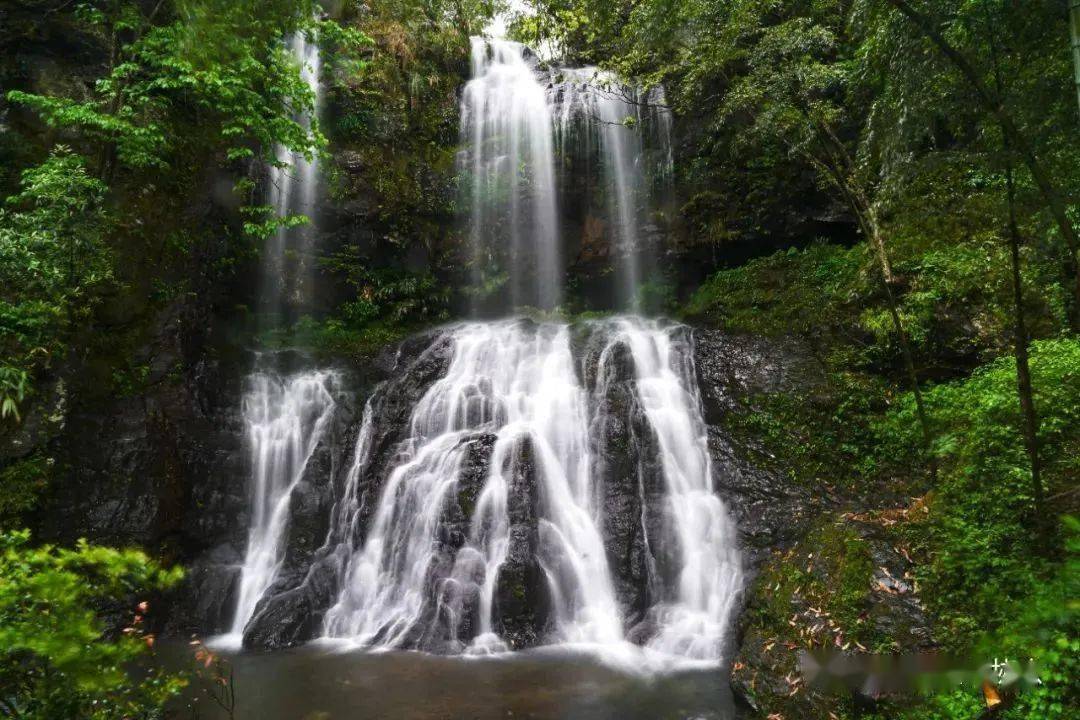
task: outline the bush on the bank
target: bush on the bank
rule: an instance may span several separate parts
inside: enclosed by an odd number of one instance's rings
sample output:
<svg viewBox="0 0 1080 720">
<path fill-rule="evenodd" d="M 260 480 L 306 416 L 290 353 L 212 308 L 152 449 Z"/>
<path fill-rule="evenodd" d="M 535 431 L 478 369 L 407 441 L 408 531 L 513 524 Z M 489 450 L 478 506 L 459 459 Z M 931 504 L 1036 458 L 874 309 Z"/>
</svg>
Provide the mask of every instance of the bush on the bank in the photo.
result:
<svg viewBox="0 0 1080 720">
<path fill-rule="evenodd" d="M 159 717 L 164 703 L 184 686 L 180 677 L 135 664 L 149 653 L 154 638 L 143 631 L 146 594 L 175 585 L 181 575 L 179 569 L 164 569 L 141 552 L 93 546 L 82 541 L 73 549 L 31 546 L 28 531 L 0 534 L 0 715 L 35 720 L 112 720 Z M 126 625 L 121 631 L 109 626 L 118 623 Z"/>
</svg>

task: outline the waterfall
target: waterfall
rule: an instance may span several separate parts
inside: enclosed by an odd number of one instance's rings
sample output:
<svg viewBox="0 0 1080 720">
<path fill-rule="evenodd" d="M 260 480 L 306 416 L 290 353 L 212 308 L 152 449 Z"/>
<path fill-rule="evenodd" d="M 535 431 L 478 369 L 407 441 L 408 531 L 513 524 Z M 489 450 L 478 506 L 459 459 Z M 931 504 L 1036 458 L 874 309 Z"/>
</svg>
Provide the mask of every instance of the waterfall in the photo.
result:
<svg viewBox="0 0 1080 720">
<path fill-rule="evenodd" d="M 250 469 L 250 517 L 248 536 L 231 629 L 221 643 L 238 645 L 260 601 L 277 579 L 285 554 L 292 492 L 302 478 L 310 458 L 322 438 L 335 406 L 332 394 L 335 374 L 319 369 L 283 377 L 265 368 L 260 356 L 243 399 L 243 414 L 246 426 Z M 313 280 L 310 258 L 313 250 L 311 233 L 299 228 L 280 227 L 264 249 L 262 280 L 263 322 L 280 323 L 288 309 L 296 313 L 309 307 Z M 313 221 L 318 177 L 317 160 L 279 146 L 275 150 L 277 164 L 270 168 L 269 199 L 277 215 L 305 214 Z M 286 45 L 314 97 L 314 116 L 302 115 L 296 118 L 306 130 L 312 129 L 312 117 L 317 116 L 321 96 L 319 80 L 320 58 L 317 44 L 299 31 L 287 39 Z"/>
<path fill-rule="evenodd" d="M 464 324 L 446 331 L 451 346 L 449 367 L 415 405 L 393 465 L 382 484 L 364 541 L 346 560 L 340 593 L 324 619 L 323 636 L 370 648 L 414 647 L 431 637 L 448 637 L 447 652 L 490 653 L 511 647 L 498 630 L 506 625 L 497 591 L 510 562 L 535 568 L 542 578 L 547 616 L 540 629 L 546 644 L 588 647 L 603 657 L 626 658 L 630 628 L 616 594 L 604 536 L 603 475 L 595 451 L 604 441 L 597 418 L 607 389 L 602 383 L 591 393 L 575 356 L 571 325 L 514 320 Z M 588 333 L 603 340 L 596 373 L 603 374 L 620 346 L 628 350 L 634 370 L 633 385 L 655 444 L 666 490 L 658 512 L 665 520 L 651 543 L 665 545 L 675 564 L 670 587 L 662 577 L 650 578 L 649 636 L 644 648 L 654 660 L 719 660 L 728 620 L 742 580 L 731 521 L 713 489 L 713 479 L 693 367 L 692 346 L 681 327 L 631 317 L 589 323 Z M 446 510 L 459 493 L 472 440 L 493 435 L 487 468 L 469 523 L 468 536 L 459 548 L 448 547 L 445 537 Z M 352 504 L 338 510 L 339 521 L 351 524 L 360 512 L 355 470 L 349 477 Z M 360 432 L 353 468 L 362 467 L 371 448 L 370 429 Z M 461 619 L 474 612 L 479 622 L 462 638 Z M 369 402 L 363 426 L 369 429 L 374 410 Z"/>
<path fill-rule="evenodd" d="M 639 311 L 638 290 L 645 279 L 645 273 L 656 261 L 640 231 L 648 222 L 655 192 L 649 181 L 663 186 L 671 181 L 672 158 L 671 135 L 671 115 L 665 106 L 662 87 L 645 92 L 621 83 L 611 74 L 592 67 L 562 69 L 562 86 L 551 97 L 556 107 L 556 129 L 560 151 L 563 155 L 584 154 L 590 164 L 595 152 L 604 196 L 604 209 L 610 225 L 608 234 L 616 272 L 616 307 Z M 659 156 L 656 168 L 646 166 L 653 153 Z"/>
<path fill-rule="evenodd" d="M 335 374 L 321 371 L 286 376 L 257 372 L 245 401 L 253 468 L 252 521 L 233 631 L 235 637 L 262 620 L 317 625 L 323 641 L 373 650 L 416 649 L 463 655 L 487 655 L 540 645 L 584 650 L 627 669 L 651 670 L 720 661 L 743 575 L 733 525 L 716 491 L 695 370 L 692 335 L 685 326 L 630 316 L 570 324 L 514 318 L 456 324 L 401 348 L 389 377 L 367 399 L 349 468 L 339 481 L 325 541 L 302 580 L 282 580 L 291 496 L 334 413 Z M 646 236 L 655 183 L 671 180 L 670 114 L 663 108 L 662 89 L 639 93 L 592 69 L 562 71 L 560 86 L 525 47 L 506 39 L 472 39 L 472 77 L 463 92 L 459 168 L 466 177 L 475 290 L 507 282 L 512 305 L 556 309 L 563 300 L 556 193 L 556 152 L 596 152 L 605 182 L 603 210 L 611 221 L 620 307 L 632 307 L 651 256 Z M 311 198 L 315 167 L 291 158 L 299 173 L 282 177 L 275 203 L 283 211 L 295 208 L 293 194 Z M 295 591 L 304 602 L 276 615 L 258 607 Z M 317 68 L 317 55 L 299 38 L 290 45 L 307 66 Z"/>
<path fill-rule="evenodd" d="M 544 326 L 534 333 L 517 321 L 465 325 L 452 332 L 453 354 L 448 373 L 426 392 L 412 414 L 409 437 L 402 443 L 401 462 L 388 477 L 362 549 L 351 559 L 339 599 L 326 615 L 325 630 L 329 637 L 347 637 L 362 645 L 399 646 L 421 621 L 429 593 L 429 572 L 438 550 L 438 529 L 448 494 L 455 490 L 470 436 L 486 431 L 496 435 L 490 472 L 477 501 L 467 545 L 459 554 L 451 577 L 457 585 L 478 574 L 481 578 L 481 630 L 478 647 L 494 641 L 491 620 L 495 579 L 510 543 L 508 508 L 514 449 L 522 438 L 529 438 L 535 460 L 542 507 L 540 560 L 555 596 L 557 634 L 566 641 L 613 642 L 622 636 L 597 519 L 598 513 L 592 481 L 585 392 L 576 381 L 566 326 Z"/>
<path fill-rule="evenodd" d="M 641 220 L 638 211 L 640 201 L 642 173 L 634 166 L 642 153 L 639 131 L 629 125 L 638 119 L 638 108 L 631 98 L 621 92 L 622 88 L 612 77 L 593 68 L 567 69 L 559 124 L 560 136 L 568 136 L 572 122 L 584 123 L 587 137 L 598 135 L 601 167 L 606 184 L 607 216 L 612 223 L 611 244 L 616 258 L 618 305 L 636 310 L 636 290 L 641 282 L 639 227 Z"/>
<path fill-rule="evenodd" d="M 563 250 L 558 213 L 556 160 L 575 154 L 586 155 L 591 170 L 594 156 L 602 187 L 603 212 L 609 220 L 607 233 L 616 277 L 615 307 L 638 311 L 638 291 L 656 261 L 647 233 L 658 196 L 664 195 L 672 179 L 671 113 L 666 107 L 662 86 L 645 91 L 619 82 L 614 76 L 596 68 L 562 68 L 553 75 L 542 68 L 534 54 L 522 44 L 499 38 L 475 37 L 471 41 L 472 76 L 464 88 L 461 106 L 461 139 L 466 148 L 459 156 L 472 257 L 473 289 L 486 293 L 503 281 L 508 282 L 511 306 L 557 307 L 562 299 Z"/>
<path fill-rule="evenodd" d="M 249 378 L 249 389 L 244 398 L 244 416 L 250 450 L 252 479 L 250 494 L 251 515 L 245 559 L 242 569 L 237 603 L 230 635 L 238 641 L 261 598 L 276 579 L 284 556 L 284 539 L 287 529 L 292 491 L 303 476 L 309 460 L 322 437 L 335 405 L 331 392 L 335 376 L 326 372 L 303 373 L 287 378 L 260 372 Z"/>
<path fill-rule="evenodd" d="M 508 276 L 512 305 L 551 309 L 561 302 L 562 263 L 560 256 L 552 143 L 552 121 L 546 86 L 541 80 L 535 59 L 524 45 L 507 40 L 475 37 L 471 44 L 472 79 L 465 85 L 461 107 L 462 142 L 469 147 L 460 160 L 461 169 L 468 178 L 469 236 L 472 244 L 474 287 L 480 288 L 500 279 L 486 274 L 497 267 Z"/>
<path fill-rule="evenodd" d="M 667 528 L 667 537 L 653 540 L 670 543 L 679 551 L 676 587 L 654 607 L 659 631 L 646 645 L 660 653 L 698 659 L 716 658 L 720 654 L 729 616 L 742 583 L 741 563 L 738 556 L 734 526 L 712 486 L 713 474 L 690 347 L 676 341 L 676 336 L 661 329 L 657 323 L 624 319 L 617 322 L 616 341 L 628 344 L 634 361 L 637 391 L 658 444 L 671 524 Z"/>
<path fill-rule="evenodd" d="M 447 330 L 431 346 L 450 345 L 446 371 L 418 398 L 386 468 L 370 459 L 381 400 L 369 403 L 331 535 L 339 588 L 323 619 L 323 637 L 370 649 L 431 648 L 454 653 L 484 654 L 512 649 L 524 640 L 588 649 L 611 660 L 639 662 L 642 654 L 659 663 L 718 660 L 742 578 L 732 524 L 716 493 L 689 338 L 682 327 L 626 317 L 580 327 L 515 320 L 464 324 Z M 612 222 L 621 307 L 632 307 L 648 256 L 639 235 L 651 202 L 645 176 L 671 179 L 671 117 L 662 106 L 662 92 L 640 93 L 591 68 L 563 72 L 566 80 L 558 91 L 525 46 L 504 39 L 472 39 L 472 76 L 462 96 L 460 167 L 470 186 L 470 227 L 476 288 L 491 282 L 490 270 L 507 262 L 512 304 L 552 308 L 561 300 L 555 184 L 555 148 L 566 154 L 572 135 L 597 152 L 607 186 L 605 211 Z M 644 539 L 643 577 L 618 582 L 611 563 L 605 502 L 606 484 L 622 484 L 635 483 L 639 517 L 621 517 L 619 522 L 636 522 Z M 637 422 L 633 477 L 615 476 L 599 456 L 620 450 L 607 447 L 606 427 Z M 612 417 L 606 400 L 620 382 L 629 383 L 638 418 Z M 659 166 L 646 173 L 642 125 L 658 138 Z M 603 344 L 588 362 L 574 338 L 582 332 Z M 621 378 L 618 357 L 629 354 L 633 378 Z M 448 519 L 464 512 L 466 531 Z M 649 481 L 660 489 L 644 491 L 648 474 L 663 476 Z"/>
<path fill-rule="evenodd" d="M 313 288 L 312 243 L 312 225 L 315 221 L 315 211 L 318 183 L 318 159 L 279 145 L 275 149 L 276 164 L 269 168 L 269 201 L 278 216 L 300 214 L 308 216 L 309 225 L 295 228 L 279 227 L 263 251 L 262 309 L 268 320 L 291 319 L 310 305 Z M 322 97 L 320 81 L 321 59 L 317 43 L 299 31 L 287 39 L 286 48 L 299 66 L 301 75 L 314 97 L 313 114 L 300 114 L 296 119 L 307 131 L 312 129 L 312 118 L 318 118 Z"/>
</svg>

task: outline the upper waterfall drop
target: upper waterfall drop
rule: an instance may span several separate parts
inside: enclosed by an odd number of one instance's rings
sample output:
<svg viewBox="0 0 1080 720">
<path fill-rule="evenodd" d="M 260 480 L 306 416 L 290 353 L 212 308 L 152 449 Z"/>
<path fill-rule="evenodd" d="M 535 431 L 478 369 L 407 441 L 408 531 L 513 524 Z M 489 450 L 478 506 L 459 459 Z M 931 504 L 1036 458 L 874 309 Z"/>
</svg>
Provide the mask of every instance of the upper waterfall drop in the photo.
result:
<svg viewBox="0 0 1080 720">
<path fill-rule="evenodd" d="M 461 171 L 468 176 L 469 237 L 472 244 L 474 287 L 481 288 L 496 279 L 491 272 L 499 268 L 508 275 L 512 305 L 552 309 L 562 301 L 562 265 L 552 137 L 552 122 L 547 85 L 541 81 L 535 58 L 524 45 L 509 40 L 474 37 L 471 41 L 472 76 L 464 88 L 461 109 L 461 136 L 467 147 L 460 162 Z"/>
<path fill-rule="evenodd" d="M 312 300 L 314 276 L 312 229 L 316 221 L 316 204 L 319 181 L 318 159 L 279 145 L 275 150 L 276 164 L 269 168 L 269 202 L 279 217 L 294 214 L 307 215 L 309 224 L 298 227 L 279 226 L 263 251 L 262 296 L 262 311 L 267 317 L 263 321 L 273 323 L 283 319 L 291 319 L 309 308 Z M 311 92 L 313 99 L 312 112 L 299 114 L 296 119 L 304 129 L 310 131 L 318 117 L 322 100 L 320 77 L 322 61 L 317 41 L 301 32 L 296 32 L 287 39 L 286 48 L 297 63 L 302 78 Z"/>
<path fill-rule="evenodd" d="M 588 198 L 588 202 L 600 205 L 593 209 L 606 215 L 605 229 L 615 275 L 614 304 L 617 309 L 641 312 L 639 290 L 653 272 L 657 257 L 650 234 L 653 227 L 653 214 L 672 180 L 671 114 L 664 101 L 663 87 L 659 86 L 646 91 L 619 81 L 613 74 L 593 67 L 559 69 L 557 76 L 558 82 L 551 95 L 556 121 L 557 148 L 561 158 L 575 158 L 595 175 L 599 185 L 598 198 Z"/>
<path fill-rule="evenodd" d="M 471 75 L 462 92 L 460 137 L 464 147 L 458 160 L 471 256 L 474 311 L 491 311 L 477 300 L 506 285 L 509 307 L 557 308 L 564 303 L 563 276 L 568 266 L 598 254 L 605 255 L 613 282 L 605 307 L 640 312 L 639 289 L 655 276 L 661 204 L 669 201 L 672 168 L 671 116 L 661 86 L 645 89 L 622 83 L 613 74 L 592 67 L 568 68 L 544 62 L 525 45 L 501 37 L 503 25 L 497 22 L 488 36 L 471 38 Z M 573 230 L 577 221 L 566 216 L 567 207 L 584 207 L 588 214 L 578 238 Z M 583 189 L 568 183 L 567 168 L 588 178 Z M 590 247 L 601 236 L 605 248 Z"/>
<path fill-rule="evenodd" d="M 601 171 L 605 182 L 606 208 L 612 229 L 609 234 L 617 272 L 616 305 L 637 312 L 637 289 L 643 280 L 639 227 L 642 221 L 639 211 L 643 197 L 643 175 L 637 167 L 642 151 L 640 132 L 628 123 L 639 121 L 639 107 L 628 97 L 618 92 L 621 87 L 609 73 L 601 73 L 597 68 L 564 69 L 565 76 L 558 128 L 562 147 L 565 152 L 572 124 L 578 122 L 583 124 L 589 141 L 597 147 L 600 157 Z"/>
</svg>

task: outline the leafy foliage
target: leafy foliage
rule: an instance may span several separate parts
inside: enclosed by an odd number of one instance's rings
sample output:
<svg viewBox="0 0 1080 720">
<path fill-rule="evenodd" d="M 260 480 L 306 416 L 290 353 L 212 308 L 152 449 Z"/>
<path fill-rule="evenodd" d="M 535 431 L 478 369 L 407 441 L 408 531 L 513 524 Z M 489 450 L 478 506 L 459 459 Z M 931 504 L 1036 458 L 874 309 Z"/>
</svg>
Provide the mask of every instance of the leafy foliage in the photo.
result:
<svg viewBox="0 0 1080 720">
<path fill-rule="evenodd" d="M 372 269 L 358 259 L 355 248 L 347 248 L 334 255 L 327 263 L 337 269 L 356 293 L 356 299 L 346 302 L 342 309 L 343 318 L 357 326 L 380 319 L 398 323 L 439 320 L 446 319 L 451 292 L 449 287 L 442 285 L 432 274 L 417 274 L 398 268 Z"/>
<path fill-rule="evenodd" d="M 4 97 L 21 120 L 16 131 L 37 140 L 43 130 L 66 144 L 48 148 L 49 156 L 22 174 L 22 190 L 11 195 L 0 213 L 0 330 L 0 415 L 16 420 L 38 376 L 64 354 L 73 332 L 89 323 L 102 296 L 128 293 L 135 305 L 182 294 L 177 286 L 196 284 L 200 275 L 214 277 L 234 271 L 239 259 L 250 253 L 250 236 L 267 237 L 280 227 L 303 223 L 302 217 L 278 217 L 257 198 L 260 192 L 252 177 L 253 163 L 281 165 L 279 158 L 294 153 L 309 157 L 325 151 L 326 142 L 316 123 L 311 129 L 297 119 L 312 109 L 315 98 L 281 39 L 290 32 L 320 33 L 344 63 L 367 41 L 360 32 L 315 17 L 315 5 L 308 0 L 233 1 L 221 0 L 173 0 L 151 5 L 123 0 L 93 0 L 82 4 L 20 3 L 13 11 L 14 45 L 35 43 L 29 19 L 44 11 L 49 27 L 58 26 L 104 57 L 104 74 L 78 88 L 44 84 L 9 90 Z M 193 220 L 178 228 L 174 217 L 188 212 L 213 175 L 232 181 L 234 190 L 221 192 L 215 201 L 235 209 L 232 219 L 202 231 Z"/>
<path fill-rule="evenodd" d="M 92 290 L 111 279 L 111 260 L 102 239 L 108 221 L 102 205 L 105 185 L 87 173 L 83 158 L 61 147 L 45 163 L 24 172 L 21 192 L 8 198 L 0 216 L 0 315 L 0 416 L 18 419 L 20 406 L 36 369 L 47 365 L 63 347 L 64 332 L 70 323 L 86 318 L 92 306 Z"/>
<path fill-rule="evenodd" d="M 184 686 L 180 678 L 154 669 L 136 677 L 132 663 L 146 655 L 154 640 L 141 630 L 146 605 L 139 602 L 140 594 L 169 587 L 180 579 L 180 570 L 163 570 L 139 551 L 120 551 L 80 542 L 74 550 L 46 546 L 31 548 L 27 531 L 0 535 L 0 688 L 0 708 L 7 716 L 51 720 L 59 717 L 92 720 L 157 717 L 162 704 Z M 112 605 L 119 611 L 130 600 L 133 624 L 117 635 L 108 632 L 101 608 Z"/>
<path fill-rule="evenodd" d="M 921 585 L 934 589 L 927 601 L 941 620 L 943 637 L 960 646 L 969 645 L 986 629 L 1007 628 L 1026 596 L 1053 572 L 1054 566 L 1045 564 L 1033 526 L 1029 469 L 1023 443 L 1017 431 L 1020 420 L 1015 394 L 1016 372 L 1010 359 L 1002 359 L 985 367 L 964 381 L 940 385 L 928 393 L 928 402 L 942 428 L 935 449 L 942 461 L 942 479 L 934 493 L 929 521 L 912 529 L 929 560 L 921 566 Z M 1042 421 L 1041 449 L 1050 495 L 1066 491 L 1080 472 L 1078 439 L 1080 435 L 1080 344 L 1073 340 L 1042 341 L 1033 345 L 1031 363 Z M 901 451 L 897 444 L 912 443 L 909 427 L 913 410 L 909 398 L 892 412 L 879 431 L 886 453 Z"/>
<path fill-rule="evenodd" d="M 335 69 L 327 90 L 332 109 L 327 118 L 327 131 L 336 146 L 331 191 L 338 199 L 363 197 L 373 224 L 373 246 L 366 250 L 361 262 L 372 268 L 416 265 L 410 259 L 418 254 L 432 258 L 432 265 L 452 262 L 455 242 L 455 162 L 458 140 L 458 88 L 468 68 L 469 34 L 478 33 L 491 4 L 482 0 L 459 2 L 419 2 L 415 0 L 396 0 L 376 4 L 363 11 L 347 12 L 343 18 L 372 39 L 365 60 L 359 68 Z"/>
<path fill-rule="evenodd" d="M 52 458 L 39 453 L 8 464 L 0 470 L 0 532 L 23 526 L 23 517 L 36 507 L 39 496 L 46 486 L 56 464 Z"/>
</svg>

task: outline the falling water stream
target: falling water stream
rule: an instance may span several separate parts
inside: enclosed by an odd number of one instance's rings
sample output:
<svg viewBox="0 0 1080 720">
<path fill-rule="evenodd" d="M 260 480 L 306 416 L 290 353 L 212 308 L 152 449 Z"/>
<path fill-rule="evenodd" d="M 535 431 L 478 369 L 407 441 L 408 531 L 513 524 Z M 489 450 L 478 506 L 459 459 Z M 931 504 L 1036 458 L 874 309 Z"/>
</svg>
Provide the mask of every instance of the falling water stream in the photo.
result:
<svg viewBox="0 0 1080 720">
<path fill-rule="evenodd" d="M 269 201 L 278 216 L 304 215 L 310 220 L 308 225 L 299 227 L 279 226 L 264 250 L 260 309 L 267 321 L 277 322 L 283 319 L 294 319 L 296 314 L 306 309 L 313 293 L 312 226 L 315 220 L 318 182 L 318 162 L 315 158 L 279 145 L 275 150 L 276 163 L 269 168 Z M 286 45 L 299 67 L 302 78 L 311 91 L 314 103 L 312 115 L 300 114 L 296 119 L 306 131 L 312 128 L 312 117 L 317 117 L 322 99 L 320 82 L 321 60 L 318 45 L 300 31 L 289 38 Z"/>
<path fill-rule="evenodd" d="M 538 77 L 535 59 L 524 45 L 507 40 L 475 37 L 472 41 L 472 77 L 464 88 L 461 111 L 461 138 L 470 145 L 461 169 L 471 177 L 469 230 L 473 248 L 474 285 L 486 283 L 484 271 L 497 261 L 508 264 L 512 304 L 550 309 L 561 301 L 562 273 L 557 215 L 551 111 L 546 87 Z"/>
<path fill-rule="evenodd" d="M 612 227 L 611 243 L 616 260 L 618 304 L 622 307 L 637 311 L 637 290 L 642 281 L 639 227 L 643 219 L 639 209 L 643 198 L 643 173 L 637 164 L 643 158 L 640 127 L 641 113 L 632 96 L 613 77 L 594 68 L 564 69 L 565 78 L 558 127 L 560 138 L 570 137 L 575 122 L 583 126 L 585 136 L 600 149 L 601 170 L 606 186 L 606 212 Z"/>
<path fill-rule="evenodd" d="M 436 552 L 437 529 L 448 494 L 455 488 L 467 447 L 463 440 L 481 430 L 496 434 L 491 469 L 478 498 L 467 546 L 459 551 L 449 585 L 475 584 L 480 592 L 480 632 L 471 647 L 476 651 L 506 649 L 491 630 L 494 584 L 510 543 L 508 508 L 514 450 L 522 437 L 530 439 L 541 485 L 540 560 L 555 599 L 556 641 L 607 644 L 622 640 L 622 630 L 598 523 L 599 512 L 591 471 L 587 394 L 576 379 L 566 326 L 546 325 L 534 331 L 512 320 L 464 325 L 452 331 L 453 356 L 446 376 L 434 384 L 415 408 L 402 453 L 404 460 L 389 477 L 362 550 L 352 559 L 339 600 L 326 616 L 326 635 L 349 638 L 362 645 L 397 646 L 422 618 L 428 595 L 428 572 Z"/>
<path fill-rule="evenodd" d="M 308 461 L 321 439 L 335 404 L 331 392 L 335 376 L 326 372 L 307 372 L 283 378 L 270 373 L 257 373 L 249 379 L 250 387 L 244 398 L 244 419 L 247 427 L 252 469 L 251 518 L 247 548 L 241 574 L 236 609 L 230 634 L 234 642 L 238 642 L 259 601 L 277 577 L 284 554 L 283 541 L 289 518 L 291 494 L 302 477 Z"/>
<path fill-rule="evenodd" d="M 347 475 L 339 488 L 322 557 L 334 567 L 335 590 L 321 614 L 319 633 L 326 643 L 368 649 L 429 648 L 437 637 L 439 653 L 479 656 L 502 655 L 522 643 L 511 621 L 504 588 L 509 573 L 536 575 L 535 593 L 543 595 L 543 618 L 532 617 L 535 645 L 580 649 L 626 670 L 649 671 L 720 662 L 743 575 L 732 522 L 716 492 L 696 377 L 692 335 L 678 324 L 629 316 L 572 325 L 515 318 L 453 325 L 431 336 L 431 348 L 447 347 L 447 365 L 414 402 L 384 475 L 371 475 L 384 393 L 395 392 L 385 385 L 368 400 Z M 493 268 L 503 268 L 512 305 L 555 309 L 563 300 L 556 161 L 577 128 L 599 149 L 621 309 L 633 310 L 648 254 L 641 244 L 650 193 L 639 126 L 646 120 L 666 134 L 663 151 L 670 174 L 669 116 L 641 107 L 649 97 L 591 69 L 553 71 L 542 69 L 526 47 L 504 39 L 476 38 L 472 42 L 472 76 L 463 91 L 460 168 L 470 184 L 469 222 L 476 286 L 495 281 Z M 282 562 L 292 494 L 334 411 L 335 374 L 318 370 L 284 377 L 261 370 L 252 377 L 244 405 L 253 462 L 251 526 L 231 637 L 239 639 L 273 586 Z M 645 570 L 640 599 L 629 602 L 616 576 L 605 528 L 605 428 L 618 418 L 607 400 L 619 382 L 629 383 L 640 432 L 633 447 Z M 275 204 L 282 213 L 312 208 L 317 169 L 302 158 L 291 157 L 291 172 L 276 173 Z M 448 541 L 446 515 L 476 464 L 475 449 L 484 442 L 489 455 L 459 540 Z M 317 94 L 318 50 L 298 37 L 290 45 Z M 292 235 L 278 236 L 267 273 L 279 265 Z M 590 355 L 581 349 L 583 332 L 596 345 Z M 281 292 L 301 293 L 303 282 Z"/>
<path fill-rule="evenodd" d="M 334 373 L 319 370 L 283 375 L 265 364 L 260 356 L 254 373 L 249 377 L 243 402 L 250 470 L 250 523 L 231 628 L 219 644 L 238 647 L 244 630 L 266 592 L 277 578 L 284 558 L 292 492 L 301 478 L 334 410 Z M 264 322 L 280 322 L 288 311 L 304 309 L 312 291 L 310 232 L 284 226 L 278 229 L 263 253 L 262 306 Z M 302 214 L 314 218 L 318 167 L 315 159 L 279 146 L 276 150 L 277 164 L 270 168 L 269 198 L 277 215 Z M 321 95 L 319 82 L 320 56 L 317 44 L 301 33 L 295 33 L 286 44 L 314 98 L 314 113 L 318 113 Z M 307 129 L 311 129 L 311 117 L 305 114 L 296 119 Z"/>
<path fill-rule="evenodd" d="M 593 393 L 583 384 L 572 351 L 569 325 L 510 320 L 459 325 L 446 331 L 453 348 L 449 368 L 415 406 L 397 464 L 385 482 L 363 544 L 348 560 L 342 591 L 324 619 L 324 635 L 366 647 L 407 647 L 446 618 L 429 610 L 434 603 L 455 609 L 462 597 L 478 597 L 479 630 L 459 651 L 486 654 L 508 649 L 497 633 L 496 583 L 512 541 L 509 508 L 523 440 L 527 440 L 537 485 L 538 540 L 534 551 L 547 585 L 551 622 L 545 642 L 585 648 L 617 664 L 642 661 L 628 644 L 626 623 L 618 603 L 603 539 L 602 474 L 594 451 L 603 442 L 596 419 L 607 391 L 601 381 Z M 658 577 L 651 584 L 658 588 L 649 611 L 654 628 L 644 647 L 658 667 L 678 660 L 719 661 L 728 620 L 742 579 L 732 523 L 712 488 L 713 480 L 694 372 L 691 346 L 683 327 L 629 317 L 594 323 L 594 331 L 606 341 L 598 360 L 601 377 L 621 346 L 629 352 L 641 405 L 653 433 L 666 490 L 663 528 L 650 542 L 676 548 L 677 565 L 670 588 Z M 442 547 L 439 530 L 447 502 L 457 490 L 471 439 L 484 432 L 495 436 L 490 465 L 471 518 L 469 535 L 448 574 L 432 579 Z M 367 434 L 361 433 L 356 457 L 367 451 Z M 343 516 L 353 518 L 360 508 L 352 507 Z"/>
<path fill-rule="evenodd" d="M 676 339 L 675 333 L 652 322 L 625 319 L 618 321 L 615 341 L 628 344 L 633 358 L 639 396 L 658 444 L 671 522 L 667 528 L 669 536 L 655 541 L 671 543 L 680 550 L 676 585 L 655 607 L 658 631 L 646 646 L 663 654 L 702 660 L 719 659 L 728 621 L 741 581 L 741 565 L 736 547 L 734 527 L 719 497 L 715 493 L 705 425 L 702 418 L 691 349 Z"/>
</svg>

